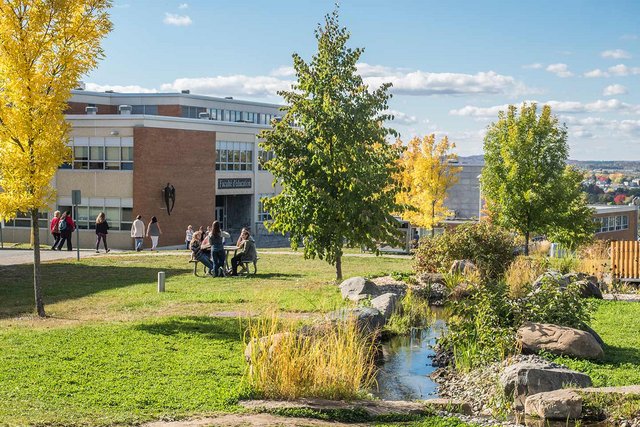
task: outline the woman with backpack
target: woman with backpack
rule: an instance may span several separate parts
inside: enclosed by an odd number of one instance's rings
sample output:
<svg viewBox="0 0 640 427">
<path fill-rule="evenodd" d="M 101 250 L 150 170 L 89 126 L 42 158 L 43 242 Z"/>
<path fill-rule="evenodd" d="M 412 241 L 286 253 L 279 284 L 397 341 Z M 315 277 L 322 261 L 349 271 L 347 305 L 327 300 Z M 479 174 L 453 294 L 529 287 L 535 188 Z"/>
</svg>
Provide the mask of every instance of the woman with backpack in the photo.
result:
<svg viewBox="0 0 640 427">
<path fill-rule="evenodd" d="M 61 250 L 64 245 L 65 241 L 66 241 L 68 251 L 72 251 L 71 235 L 75 228 L 75 224 L 73 220 L 69 211 L 65 211 L 61 216 L 58 222 L 58 227 L 61 237 L 56 248 L 53 249 Z"/>
<path fill-rule="evenodd" d="M 59 223 L 61 214 L 60 211 L 56 210 L 50 224 L 50 231 L 54 239 L 54 242 L 51 248 L 51 250 L 56 250 L 56 248 L 61 238 L 61 234 L 59 228 Z"/>
<path fill-rule="evenodd" d="M 108 248 L 107 241 L 107 237 L 109 226 L 105 215 L 103 211 L 96 217 L 96 227 L 95 232 L 97 236 L 96 241 L 96 253 L 99 253 L 99 249 L 100 241 L 102 240 L 105 249 L 105 253 L 111 252 Z"/>
</svg>

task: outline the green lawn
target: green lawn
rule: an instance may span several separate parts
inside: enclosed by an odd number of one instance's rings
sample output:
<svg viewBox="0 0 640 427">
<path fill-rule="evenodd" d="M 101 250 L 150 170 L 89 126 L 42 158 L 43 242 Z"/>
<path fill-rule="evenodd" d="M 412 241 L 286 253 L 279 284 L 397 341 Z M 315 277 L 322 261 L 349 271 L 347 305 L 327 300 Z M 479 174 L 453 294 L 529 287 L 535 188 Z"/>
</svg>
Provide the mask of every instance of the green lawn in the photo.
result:
<svg viewBox="0 0 640 427">
<path fill-rule="evenodd" d="M 172 419 L 240 410 L 234 403 L 245 394 L 241 379 L 246 366 L 243 357 L 243 328 L 239 319 L 241 315 L 267 313 L 274 308 L 290 312 L 323 312 L 342 305 L 332 266 L 318 260 L 305 260 L 299 256 L 260 253 L 258 276 L 220 279 L 194 277 L 186 256 L 146 255 L 117 255 L 43 264 L 44 297 L 49 318 L 42 321 L 34 317 L 30 266 L 0 267 L 0 425 L 97 425 L 130 424 L 159 419 Z M 362 257 L 345 257 L 343 267 L 345 278 L 357 275 L 374 276 L 411 271 L 411 259 Z M 166 293 L 157 294 L 156 277 L 159 270 L 167 273 Z"/>
<path fill-rule="evenodd" d="M 583 361 L 566 358 L 557 358 L 556 361 L 566 365 L 573 369 L 586 373 L 592 378 L 594 385 L 598 387 L 640 384 L 640 303 L 630 302 L 601 301 L 599 305 L 591 326 L 603 339 L 605 343 L 605 359 L 600 362 Z"/>
</svg>

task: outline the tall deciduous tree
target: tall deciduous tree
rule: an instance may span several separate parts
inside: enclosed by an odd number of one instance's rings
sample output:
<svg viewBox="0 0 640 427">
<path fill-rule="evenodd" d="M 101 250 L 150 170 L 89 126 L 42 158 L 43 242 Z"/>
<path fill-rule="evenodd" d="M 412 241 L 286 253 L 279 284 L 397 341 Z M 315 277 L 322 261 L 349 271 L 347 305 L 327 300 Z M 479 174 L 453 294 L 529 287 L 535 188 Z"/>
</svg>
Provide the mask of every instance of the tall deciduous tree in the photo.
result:
<svg viewBox="0 0 640 427">
<path fill-rule="evenodd" d="M 112 28 L 107 12 L 111 0 L 1 0 L 0 5 L 0 186 L 0 219 L 11 219 L 18 211 L 30 213 L 32 225 L 31 229 L 34 248 L 34 289 L 38 316 L 45 316 L 40 280 L 40 260 L 38 222 L 39 211 L 47 206 L 55 198 L 51 182 L 60 164 L 69 159 L 70 152 L 66 145 L 69 128 L 64 116 L 71 90 L 77 85 L 81 77 L 96 66 L 98 60 L 103 54 L 100 44 L 101 40 Z"/>
<path fill-rule="evenodd" d="M 450 211 L 444 204 L 447 192 L 458 180 L 457 175 L 461 168 L 454 164 L 458 157 L 451 151 L 456 147 L 445 135 L 438 143 L 434 134 L 421 138 L 415 137 L 410 141 L 399 160 L 400 170 L 398 177 L 400 191 L 397 196 L 397 202 L 404 207 L 402 217 L 417 226 L 431 229 L 433 237 L 435 226 L 447 217 Z"/>
<path fill-rule="evenodd" d="M 591 213 L 579 188 L 578 172 L 566 167 L 568 152 L 566 127 L 558 123 L 549 106 L 544 106 L 538 116 L 536 104 L 524 104 L 519 110 L 513 105 L 498 114 L 498 121 L 489 126 L 484 142 L 485 165 L 481 178 L 483 196 L 487 199 L 491 216 L 498 224 L 522 234 L 525 239 L 525 252 L 528 256 L 529 239 L 532 233 L 545 233 L 551 236 L 560 236 L 564 243 L 576 244 L 594 232 Z"/>
<path fill-rule="evenodd" d="M 397 210 L 395 202 L 396 188 L 393 177 L 399 150 L 386 142 L 386 137 L 394 132 L 384 126 L 384 121 L 391 118 L 386 113 L 389 83 L 371 91 L 357 74 L 356 65 L 364 50 L 347 48 L 349 32 L 339 25 L 338 14 L 335 10 L 315 32 L 319 50 L 308 63 L 295 53 L 293 59 L 297 80 L 291 91 L 279 92 L 288 105 L 283 118 L 270 130 L 264 132 L 262 148 L 274 152 L 275 157 L 264 165 L 283 188 L 280 194 L 265 201 L 265 207 L 274 219 L 268 226 L 270 230 L 290 234 L 292 248 L 297 249 L 299 242 L 303 242 L 305 257 L 318 257 L 336 266 L 336 279 L 342 279 L 343 245 L 364 246 L 374 250 L 378 241 L 395 241 L 397 223 L 389 213 Z"/>
</svg>

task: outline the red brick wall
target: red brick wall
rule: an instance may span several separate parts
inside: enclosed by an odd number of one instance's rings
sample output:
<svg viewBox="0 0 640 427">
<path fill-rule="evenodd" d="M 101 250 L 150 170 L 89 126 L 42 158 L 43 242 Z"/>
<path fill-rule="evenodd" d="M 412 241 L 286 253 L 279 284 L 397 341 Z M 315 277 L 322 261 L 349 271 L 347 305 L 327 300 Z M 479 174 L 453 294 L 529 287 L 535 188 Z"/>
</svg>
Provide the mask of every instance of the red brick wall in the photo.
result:
<svg viewBox="0 0 640 427">
<path fill-rule="evenodd" d="M 67 114 L 86 114 L 86 110 L 85 110 L 88 105 L 87 103 L 69 102 L 67 110 L 64 112 Z M 114 105 L 94 104 L 98 109 L 98 114 L 118 114 L 117 107 L 119 107 Z"/>
<path fill-rule="evenodd" d="M 629 229 L 612 231 L 600 233 L 595 233 L 595 238 L 603 240 L 637 240 L 638 219 L 637 212 L 633 211 L 627 212 L 599 214 L 595 214 L 593 218 L 598 218 L 614 216 L 628 216 Z"/>
<path fill-rule="evenodd" d="M 158 115 L 165 116 L 180 117 L 182 116 L 181 107 L 180 105 L 158 105 Z"/>
<path fill-rule="evenodd" d="M 133 212 L 133 216 L 142 215 L 146 227 L 152 216 L 156 216 L 163 233 L 160 238 L 159 246 L 183 244 L 187 225 L 192 224 L 196 230 L 200 225 L 207 225 L 213 223 L 215 211 L 215 132 L 141 127 L 135 127 L 134 132 Z M 176 200 L 174 210 L 168 216 L 162 192 L 168 182 L 176 188 Z M 149 247 L 150 240 L 144 246 Z"/>
</svg>

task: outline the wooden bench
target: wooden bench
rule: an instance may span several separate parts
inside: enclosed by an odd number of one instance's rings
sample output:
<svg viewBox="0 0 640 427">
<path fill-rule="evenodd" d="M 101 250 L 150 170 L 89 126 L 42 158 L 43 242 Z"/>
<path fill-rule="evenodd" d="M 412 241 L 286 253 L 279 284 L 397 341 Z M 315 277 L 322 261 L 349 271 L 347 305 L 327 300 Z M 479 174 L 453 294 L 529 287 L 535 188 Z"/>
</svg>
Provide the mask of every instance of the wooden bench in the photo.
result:
<svg viewBox="0 0 640 427">
<path fill-rule="evenodd" d="M 189 262 L 194 264 L 194 268 L 193 273 L 194 275 L 199 277 L 198 272 L 198 265 L 201 264 L 203 268 L 203 274 L 206 276 L 208 274 L 207 267 L 199 262 L 197 259 L 190 259 Z"/>
<path fill-rule="evenodd" d="M 241 261 L 239 265 L 241 269 L 238 274 L 247 274 L 247 275 L 251 274 L 256 275 L 257 273 L 257 263 L 259 259 L 259 257 L 252 261 Z M 251 273 L 250 268 L 251 265 L 253 265 L 253 273 Z"/>
</svg>

